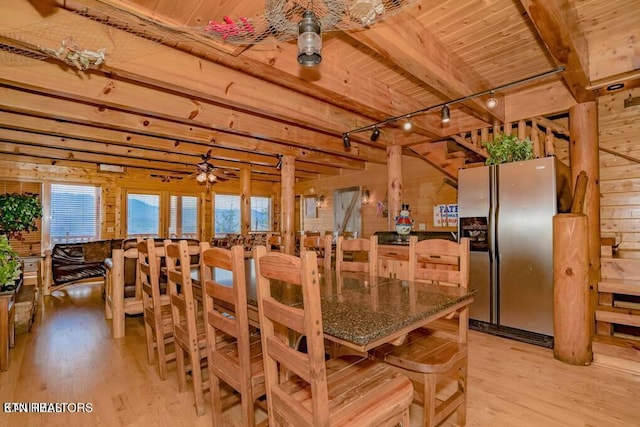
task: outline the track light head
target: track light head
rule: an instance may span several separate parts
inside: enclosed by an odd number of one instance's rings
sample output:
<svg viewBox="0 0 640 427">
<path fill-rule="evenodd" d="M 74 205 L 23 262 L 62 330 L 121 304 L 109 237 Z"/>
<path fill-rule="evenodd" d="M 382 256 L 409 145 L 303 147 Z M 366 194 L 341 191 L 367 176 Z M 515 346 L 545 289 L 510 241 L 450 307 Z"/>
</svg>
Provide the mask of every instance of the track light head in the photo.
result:
<svg viewBox="0 0 640 427">
<path fill-rule="evenodd" d="M 412 123 L 408 120 L 403 123 L 402 127 L 404 131 L 410 131 L 412 128 Z"/>
<path fill-rule="evenodd" d="M 377 141 L 380 135 L 380 130 L 376 127 L 374 127 L 374 128 L 371 135 L 370 140 L 374 142 Z"/>
<path fill-rule="evenodd" d="M 343 133 L 343 138 L 342 136 L 343 141 L 343 145 L 345 149 L 349 150 L 351 146 L 350 141 L 350 137 L 348 133 Z"/>
<path fill-rule="evenodd" d="M 493 91 L 490 92 L 490 97 L 487 101 L 486 104 L 487 108 L 492 109 L 493 109 L 498 105 L 498 101 L 495 97 L 495 92 Z"/>
<path fill-rule="evenodd" d="M 441 112 L 441 119 L 442 123 L 448 123 L 450 120 L 450 113 L 449 108 L 447 104 L 445 104 L 442 109 Z"/>
<path fill-rule="evenodd" d="M 275 166 L 276 170 L 281 170 L 282 166 L 282 157 L 280 154 L 278 157 L 278 160 Z"/>
</svg>

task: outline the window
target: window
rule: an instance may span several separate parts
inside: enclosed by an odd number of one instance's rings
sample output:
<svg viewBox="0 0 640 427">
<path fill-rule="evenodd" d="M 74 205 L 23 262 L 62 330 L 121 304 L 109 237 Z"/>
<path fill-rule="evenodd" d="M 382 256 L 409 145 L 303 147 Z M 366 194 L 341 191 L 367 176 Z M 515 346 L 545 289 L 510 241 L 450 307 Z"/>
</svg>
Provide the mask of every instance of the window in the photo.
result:
<svg viewBox="0 0 640 427">
<path fill-rule="evenodd" d="M 251 226 L 250 224 L 251 231 L 267 231 L 271 230 L 271 197 L 251 197 Z"/>
<path fill-rule="evenodd" d="M 127 237 L 160 237 L 160 196 L 156 194 L 141 194 L 127 193 Z"/>
<path fill-rule="evenodd" d="M 96 186 L 57 184 L 51 184 L 51 214 L 50 231 L 52 244 L 72 242 L 82 242 L 100 239 L 100 187 Z"/>
<path fill-rule="evenodd" d="M 214 211 L 215 224 L 214 231 L 216 235 L 230 233 L 241 233 L 240 212 L 240 196 L 232 195 L 223 195 L 215 194 L 215 213 Z"/>
<path fill-rule="evenodd" d="M 170 215 L 169 238 L 198 238 L 198 197 L 192 196 L 184 196 L 170 195 Z"/>
</svg>

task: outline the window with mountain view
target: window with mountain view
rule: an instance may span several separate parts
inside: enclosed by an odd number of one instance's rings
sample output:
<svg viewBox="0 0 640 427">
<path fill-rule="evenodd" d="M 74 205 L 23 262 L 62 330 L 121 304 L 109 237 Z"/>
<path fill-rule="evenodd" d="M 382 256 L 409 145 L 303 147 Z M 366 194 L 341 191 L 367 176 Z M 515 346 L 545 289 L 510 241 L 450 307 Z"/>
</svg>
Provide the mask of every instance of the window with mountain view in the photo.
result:
<svg viewBox="0 0 640 427">
<path fill-rule="evenodd" d="M 156 194 L 143 194 L 127 193 L 127 237 L 160 237 L 160 195 Z"/>
<path fill-rule="evenodd" d="M 170 215 L 169 238 L 198 238 L 198 197 L 192 196 L 188 196 L 170 195 Z"/>
<path fill-rule="evenodd" d="M 241 232 L 240 213 L 240 203 L 241 199 L 239 195 L 227 195 L 215 194 L 214 229 L 215 234 L 239 233 Z"/>
<path fill-rule="evenodd" d="M 267 231 L 271 230 L 271 197 L 251 197 L 251 226 L 250 224 L 251 231 Z"/>
<path fill-rule="evenodd" d="M 100 239 L 100 195 L 101 191 L 99 186 L 59 184 L 51 184 L 51 211 L 50 232 L 52 244 L 60 243 L 93 241 Z"/>
</svg>

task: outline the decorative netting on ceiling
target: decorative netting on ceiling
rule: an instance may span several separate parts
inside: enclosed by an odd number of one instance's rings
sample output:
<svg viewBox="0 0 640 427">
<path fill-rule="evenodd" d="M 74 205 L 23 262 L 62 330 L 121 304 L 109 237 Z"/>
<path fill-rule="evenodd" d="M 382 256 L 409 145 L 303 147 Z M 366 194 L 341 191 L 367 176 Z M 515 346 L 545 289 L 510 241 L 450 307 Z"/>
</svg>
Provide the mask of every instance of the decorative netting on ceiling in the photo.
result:
<svg viewBox="0 0 640 427">
<path fill-rule="evenodd" d="M 318 0 L 306 2 L 299 0 L 265 0 L 265 10 L 252 16 L 224 16 L 221 21 L 210 20 L 207 25 L 194 27 L 171 26 L 133 12 L 98 1 L 99 6 L 79 9 L 63 18 L 43 20 L 26 27 L 0 31 L 0 64 L 23 64 L 33 60 L 56 58 L 80 70 L 99 67 L 110 58 L 124 60 L 129 56 L 144 54 L 137 42 L 113 42 L 108 33 L 91 31 L 90 27 L 77 20 L 88 19 L 157 43 L 172 45 L 182 42 L 206 43 L 210 40 L 239 46 L 292 40 L 297 37 L 297 26 L 305 10 L 312 10 L 321 23 L 323 32 L 361 29 L 366 28 L 418 2 L 420 0 Z"/>
</svg>

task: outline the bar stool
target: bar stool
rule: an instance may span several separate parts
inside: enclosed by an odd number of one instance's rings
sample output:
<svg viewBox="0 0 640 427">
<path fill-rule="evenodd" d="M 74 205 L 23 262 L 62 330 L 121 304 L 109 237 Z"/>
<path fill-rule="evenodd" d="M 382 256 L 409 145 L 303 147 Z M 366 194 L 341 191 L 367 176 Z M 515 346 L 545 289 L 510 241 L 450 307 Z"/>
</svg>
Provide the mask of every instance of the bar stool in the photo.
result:
<svg viewBox="0 0 640 427">
<path fill-rule="evenodd" d="M 436 426 L 454 412 L 457 412 L 457 424 L 462 426 L 466 424 L 468 306 L 458 312 L 458 317 L 455 321 L 455 336 L 446 318 L 441 330 L 436 323 L 433 327 L 417 329 L 408 334 L 403 344 L 396 346 L 386 344 L 370 351 L 376 359 L 382 360 L 411 379 L 414 385 L 416 400 L 423 405 L 423 426 Z M 424 282 L 450 286 L 468 287 L 469 277 L 469 238 L 463 238 L 460 243 L 438 239 L 429 239 L 418 242 L 416 236 L 410 238 L 410 276 L 414 282 Z M 438 396 L 437 391 L 445 388 L 450 380 L 457 384 L 456 390 L 447 397 Z"/>
<path fill-rule="evenodd" d="M 262 339 L 269 420 L 269 425 L 316 426 L 391 426 L 400 423 L 404 426 L 409 426 L 409 406 L 412 399 L 413 387 L 407 378 L 368 358 L 355 356 L 335 358 L 325 361 L 324 344 L 316 252 L 305 251 L 300 258 L 291 255 L 278 253 L 267 253 L 264 247 L 258 246 L 254 252 L 257 284 L 260 324 Z M 283 281 L 301 288 L 303 304 L 294 306 L 283 304 L 271 295 L 270 280 Z M 308 337 L 306 353 L 297 350 L 289 337 L 293 335 L 304 335 Z"/>
</svg>

